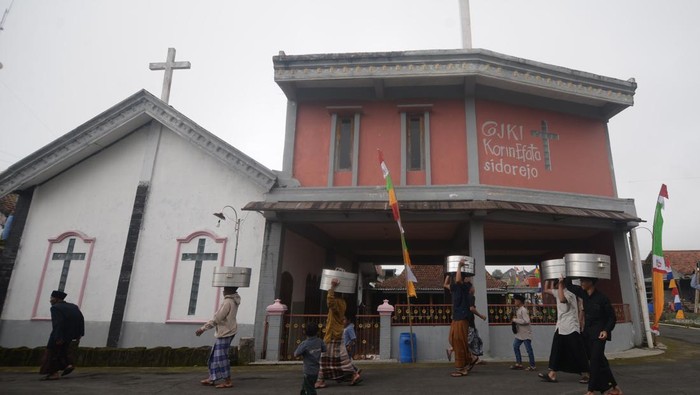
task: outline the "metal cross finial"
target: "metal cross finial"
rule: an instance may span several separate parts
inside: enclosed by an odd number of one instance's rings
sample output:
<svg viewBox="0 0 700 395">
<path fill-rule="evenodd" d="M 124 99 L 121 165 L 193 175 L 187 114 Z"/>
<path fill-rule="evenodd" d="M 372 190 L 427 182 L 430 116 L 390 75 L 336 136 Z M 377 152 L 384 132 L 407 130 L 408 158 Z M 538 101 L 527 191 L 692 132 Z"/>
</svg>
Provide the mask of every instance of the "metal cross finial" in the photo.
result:
<svg viewBox="0 0 700 395">
<path fill-rule="evenodd" d="M 162 63 L 150 63 L 149 66 L 150 70 L 165 70 L 161 99 L 168 104 L 169 100 L 170 91 L 172 80 L 173 70 L 178 69 L 190 69 L 192 64 L 188 61 L 175 62 L 175 56 L 176 52 L 175 48 L 168 48 L 168 53 L 166 62 Z"/>
<path fill-rule="evenodd" d="M 549 140 L 559 140 L 559 134 L 553 133 L 548 130 L 548 126 L 546 121 L 542 119 L 541 126 L 541 130 L 539 131 L 535 130 L 531 131 L 532 136 L 541 137 L 543 144 L 544 157 L 545 165 L 545 169 L 551 171 L 552 169 Z"/>
</svg>

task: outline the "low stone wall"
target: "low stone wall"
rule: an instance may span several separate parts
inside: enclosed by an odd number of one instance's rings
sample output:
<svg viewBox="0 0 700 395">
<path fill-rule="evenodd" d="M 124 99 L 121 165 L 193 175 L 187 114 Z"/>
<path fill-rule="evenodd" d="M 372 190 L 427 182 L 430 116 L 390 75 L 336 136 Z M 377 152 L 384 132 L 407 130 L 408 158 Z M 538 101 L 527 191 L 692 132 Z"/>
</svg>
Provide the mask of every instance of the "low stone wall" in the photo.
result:
<svg viewBox="0 0 700 395">
<path fill-rule="evenodd" d="M 188 366 L 206 366 L 211 347 L 187 348 L 156 347 L 152 348 L 98 348 L 80 347 L 75 358 L 76 366 L 87 367 L 109 366 L 114 367 L 165 367 Z M 29 348 L 25 347 L 13 348 L 0 348 L 0 366 L 40 366 L 46 347 Z M 229 352 L 232 365 L 239 365 L 239 355 L 238 348 L 232 347 Z"/>
</svg>

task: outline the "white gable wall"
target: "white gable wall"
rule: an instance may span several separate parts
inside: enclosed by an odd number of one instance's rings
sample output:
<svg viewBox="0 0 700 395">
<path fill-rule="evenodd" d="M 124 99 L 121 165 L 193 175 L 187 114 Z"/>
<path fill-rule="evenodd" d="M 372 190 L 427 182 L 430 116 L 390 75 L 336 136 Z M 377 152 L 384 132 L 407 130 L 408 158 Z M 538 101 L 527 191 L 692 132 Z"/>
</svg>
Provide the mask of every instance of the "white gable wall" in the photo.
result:
<svg viewBox="0 0 700 395">
<path fill-rule="evenodd" d="M 54 238 L 67 231 L 75 230 L 95 239 L 94 248 L 81 308 L 86 320 L 86 335 L 81 343 L 86 346 L 101 346 L 105 345 L 133 202 L 143 156 L 145 134 L 139 131 L 130 135 L 106 149 L 76 165 L 54 178 L 35 188 L 20 247 L 9 286 L 0 328 L 0 346 L 7 347 L 45 345 L 50 331 L 50 321 L 31 319 L 49 244 L 48 239 Z M 67 301 L 77 303 L 78 291 L 66 287 Z M 39 296 L 40 307 L 48 306 L 49 293 Z M 45 281 L 55 289 L 58 285 L 58 279 L 46 277 Z M 62 261 L 48 261 L 52 265 L 63 265 Z M 75 271 L 69 273 L 69 278 Z"/>
<path fill-rule="evenodd" d="M 263 199 L 265 190 L 240 171 L 234 170 L 164 127 L 161 139 L 133 269 L 120 343 L 120 347 L 145 346 L 191 346 L 210 345 L 213 332 L 198 338 L 193 333 L 202 323 L 166 323 L 172 276 L 176 260 L 177 240 L 198 231 L 208 231 L 219 237 L 227 237 L 224 265 L 233 265 L 235 243 L 234 220 L 222 221 L 219 227 L 213 213 L 218 212 L 226 205 L 234 206 L 243 220 L 240 229 L 237 266 L 252 267 L 251 288 L 239 288 L 242 301 L 238 314 L 239 332 L 234 341 L 252 335 L 265 222 L 261 214 L 254 212 L 243 212 L 239 209 L 249 202 Z M 220 288 L 212 288 L 208 273 L 203 270 L 199 298 L 209 298 L 220 293 Z M 216 306 L 216 299 L 211 299 L 211 316 Z M 224 215 L 233 217 L 233 211 L 226 207 Z M 212 268 L 205 266 L 208 272 Z"/>
</svg>

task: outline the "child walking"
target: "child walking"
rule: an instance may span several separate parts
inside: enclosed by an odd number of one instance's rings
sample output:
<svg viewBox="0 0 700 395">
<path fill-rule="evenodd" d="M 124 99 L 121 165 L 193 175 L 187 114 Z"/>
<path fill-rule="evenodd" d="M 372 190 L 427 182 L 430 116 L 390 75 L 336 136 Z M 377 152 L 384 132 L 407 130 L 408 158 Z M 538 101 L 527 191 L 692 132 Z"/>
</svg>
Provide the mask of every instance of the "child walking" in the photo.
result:
<svg viewBox="0 0 700 395">
<path fill-rule="evenodd" d="M 302 389 L 300 395 L 313 395 L 317 394 L 314 385 L 317 380 L 319 371 L 321 353 L 326 351 L 325 343 L 317 335 L 318 331 L 318 327 L 316 323 L 307 323 L 306 330 L 307 339 L 300 344 L 294 352 L 295 357 L 303 356 L 303 367 L 304 379 Z"/>
<path fill-rule="evenodd" d="M 531 342 L 532 336 L 529 313 L 524 306 L 525 297 L 522 295 L 514 295 L 514 302 L 516 309 L 515 315 L 511 321 L 517 325 L 513 347 L 516 359 L 516 363 L 509 368 L 516 370 L 523 370 L 520 346 L 524 343 L 528 355 L 529 365 L 525 370 L 532 371 L 536 370 L 534 354 L 532 348 Z"/>
</svg>

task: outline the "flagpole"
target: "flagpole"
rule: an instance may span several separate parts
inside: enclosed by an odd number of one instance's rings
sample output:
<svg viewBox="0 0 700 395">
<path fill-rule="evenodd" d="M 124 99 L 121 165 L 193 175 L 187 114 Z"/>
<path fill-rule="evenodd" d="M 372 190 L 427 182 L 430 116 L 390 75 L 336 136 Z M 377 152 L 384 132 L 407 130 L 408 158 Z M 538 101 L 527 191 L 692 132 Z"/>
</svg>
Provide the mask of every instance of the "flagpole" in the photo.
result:
<svg viewBox="0 0 700 395">
<path fill-rule="evenodd" d="M 378 158 L 383 177 L 386 182 L 386 189 L 388 193 L 389 201 L 394 219 L 399 229 L 406 281 L 407 306 L 409 315 L 410 345 L 411 349 L 411 362 L 415 362 L 413 334 L 412 321 L 412 308 L 410 302 L 411 294 L 416 295 L 414 287 L 412 283 L 415 279 L 410 268 L 410 258 L 405 240 L 404 231 L 401 221 L 399 207 L 394 188 L 389 171 L 384 160 L 382 152 L 378 148 Z"/>
<path fill-rule="evenodd" d="M 646 289 L 639 251 L 639 246 L 636 233 L 636 229 L 630 229 L 630 245 L 632 252 L 633 263 L 635 271 L 637 293 L 642 315 L 643 326 L 646 336 L 648 348 L 654 348 L 653 336 L 651 331 L 649 314 L 646 293 Z"/>
<path fill-rule="evenodd" d="M 402 228 L 399 223 L 400 234 L 402 245 L 402 254 L 404 257 L 404 269 L 406 280 L 406 291 L 408 312 L 409 322 L 409 333 L 411 356 L 411 362 L 415 364 L 416 360 L 414 353 L 414 342 L 413 338 L 412 317 L 412 309 L 410 299 L 409 282 L 410 281 L 408 274 L 408 265 L 405 259 L 405 255 L 404 246 L 406 245 L 404 233 Z"/>
</svg>

